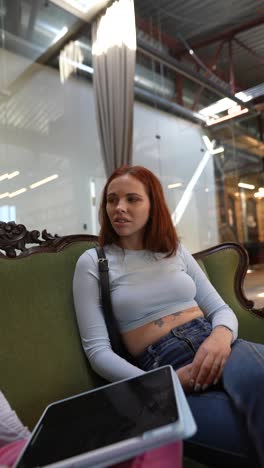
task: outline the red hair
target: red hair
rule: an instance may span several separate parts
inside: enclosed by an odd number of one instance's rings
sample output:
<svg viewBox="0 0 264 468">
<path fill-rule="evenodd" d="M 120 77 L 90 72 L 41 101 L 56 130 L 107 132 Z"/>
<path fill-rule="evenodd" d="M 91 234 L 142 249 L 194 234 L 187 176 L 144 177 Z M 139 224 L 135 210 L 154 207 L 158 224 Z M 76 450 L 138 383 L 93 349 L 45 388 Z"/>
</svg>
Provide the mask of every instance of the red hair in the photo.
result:
<svg viewBox="0 0 264 468">
<path fill-rule="evenodd" d="M 150 201 L 150 214 L 148 222 L 145 228 L 143 243 L 145 249 L 156 252 L 166 252 L 168 257 L 175 254 L 178 246 L 179 240 L 175 229 L 172 222 L 170 213 L 167 206 L 161 184 L 157 177 L 149 170 L 142 166 L 130 166 L 126 165 L 116 169 L 107 181 L 103 190 L 99 216 L 101 227 L 99 235 L 99 242 L 101 246 L 118 242 L 119 237 L 114 230 L 111 224 L 106 211 L 107 197 L 107 192 L 109 184 L 116 178 L 128 174 L 140 181 L 144 186 Z"/>
</svg>

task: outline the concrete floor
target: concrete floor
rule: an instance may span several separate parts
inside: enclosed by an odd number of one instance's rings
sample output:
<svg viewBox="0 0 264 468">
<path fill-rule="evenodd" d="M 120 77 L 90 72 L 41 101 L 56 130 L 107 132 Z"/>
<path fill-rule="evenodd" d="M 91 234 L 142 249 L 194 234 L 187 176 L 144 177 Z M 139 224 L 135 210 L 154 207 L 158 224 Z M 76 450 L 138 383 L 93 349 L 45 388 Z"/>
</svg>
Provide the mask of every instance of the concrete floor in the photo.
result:
<svg viewBox="0 0 264 468">
<path fill-rule="evenodd" d="M 253 300 L 255 304 L 255 308 L 259 308 L 264 307 L 264 264 L 259 265 L 255 265 L 254 267 L 250 267 L 252 271 L 247 273 L 244 284 L 244 288 L 245 294 L 247 298 Z M 263 292 L 263 297 L 257 296 Z"/>
</svg>

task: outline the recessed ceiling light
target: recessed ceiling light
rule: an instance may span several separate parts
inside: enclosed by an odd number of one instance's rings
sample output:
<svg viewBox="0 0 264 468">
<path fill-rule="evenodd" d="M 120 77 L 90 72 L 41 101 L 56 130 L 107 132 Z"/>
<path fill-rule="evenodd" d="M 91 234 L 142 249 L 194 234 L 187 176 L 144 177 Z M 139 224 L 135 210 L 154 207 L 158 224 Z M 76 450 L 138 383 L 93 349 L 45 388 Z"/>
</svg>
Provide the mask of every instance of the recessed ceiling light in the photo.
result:
<svg viewBox="0 0 264 468">
<path fill-rule="evenodd" d="M 2 181 L 6 179 L 8 179 L 8 173 L 6 173 L 0 176 L 0 181 Z"/>
<path fill-rule="evenodd" d="M 48 177 L 32 184 L 30 185 L 30 189 L 32 189 L 36 188 L 53 180 L 58 178 L 59 176 L 56 174 L 53 175 Z"/>
<path fill-rule="evenodd" d="M 10 173 L 6 173 L 0 176 L 0 181 L 2 181 L 6 179 L 13 179 L 11 178 L 15 177 L 21 173 L 19 171 L 15 171 L 11 173 L 9 174 Z"/>
<path fill-rule="evenodd" d="M 20 172 L 19 171 L 15 171 L 9 174 L 8 175 L 8 179 L 12 179 L 13 178 L 20 174 Z"/>
<path fill-rule="evenodd" d="M 261 198 L 259 199 L 264 198 L 264 192 L 255 192 L 254 195 L 255 198 Z"/>
<path fill-rule="evenodd" d="M 244 188 L 252 190 L 256 189 L 255 188 L 255 186 L 254 185 L 241 182 L 239 182 L 238 185 L 240 188 Z"/>
<path fill-rule="evenodd" d="M 170 189 L 177 188 L 182 186 L 182 183 L 178 182 L 179 183 L 169 184 L 168 187 Z"/>
<path fill-rule="evenodd" d="M 12 198 L 21 194 L 27 191 L 27 189 L 26 188 L 22 188 L 14 192 L 10 193 L 9 194 L 9 198 Z"/>
</svg>

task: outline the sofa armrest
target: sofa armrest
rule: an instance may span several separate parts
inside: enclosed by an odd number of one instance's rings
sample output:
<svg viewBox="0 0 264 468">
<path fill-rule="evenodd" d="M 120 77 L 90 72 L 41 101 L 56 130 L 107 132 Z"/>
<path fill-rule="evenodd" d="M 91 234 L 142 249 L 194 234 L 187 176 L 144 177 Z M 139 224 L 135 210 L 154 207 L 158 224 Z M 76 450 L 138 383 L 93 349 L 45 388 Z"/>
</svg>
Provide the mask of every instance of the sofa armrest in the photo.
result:
<svg viewBox="0 0 264 468">
<path fill-rule="evenodd" d="M 225 301 L 237 315 L 239 323 L 239 337 L 263 343 L 264 341 L 264 321 L 260 322 L 264 317 L 264 308 L 260 309 L 254 308 L 254 302 L 246 298 L 243 287 L 244 281 L 248 266 L 248 256 L 247 252 L 242 245 L 234 242 L 227 242 L 193 254 L 195 259 L 201 264 L 201 261 L 208 277 L 216 289 Z"/>
</svg>

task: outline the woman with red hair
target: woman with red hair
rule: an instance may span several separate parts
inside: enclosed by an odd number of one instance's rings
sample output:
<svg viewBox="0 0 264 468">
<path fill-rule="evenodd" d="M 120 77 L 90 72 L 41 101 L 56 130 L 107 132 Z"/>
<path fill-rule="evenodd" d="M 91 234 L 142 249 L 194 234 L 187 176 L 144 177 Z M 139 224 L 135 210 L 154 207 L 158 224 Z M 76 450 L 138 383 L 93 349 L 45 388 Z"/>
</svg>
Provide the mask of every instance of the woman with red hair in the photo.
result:
<svg viewBox="0 0 264 468">
<path fill-rule="evenodd" d="M 221 466 L 225 463 L 237 466 L 264 466 L 264 406 L 261 389 L 264 385 L 264 346 L 237 339 L 238 329 L 237 319 L 234 313 L 218 294 L 189 252 L 181 244 L 175 231 L 159 180 L 152 172 L 142 166 L 123 166 L 115 171 L 108 180 L 103 191 L 99 216 L 101 225 L 99 243 L 104 249 L 109 265 L 110 289 L 114 314 L 125 346 L 133 358 L 133 363 L 115 353 L 112 349 L 101 305 L 97 254 L 95 249 L 88 250 L 78 259 L 74 277 L 74 301 L 83 347 L 93 369 L 107 380 L 112 381 L 132 377 L 159 366 L 170 364 L 175 369 L 185 391 L 198 427 L 197 434 L 185 445 L 192 456 L 212 466 Z"/>
</svg>

